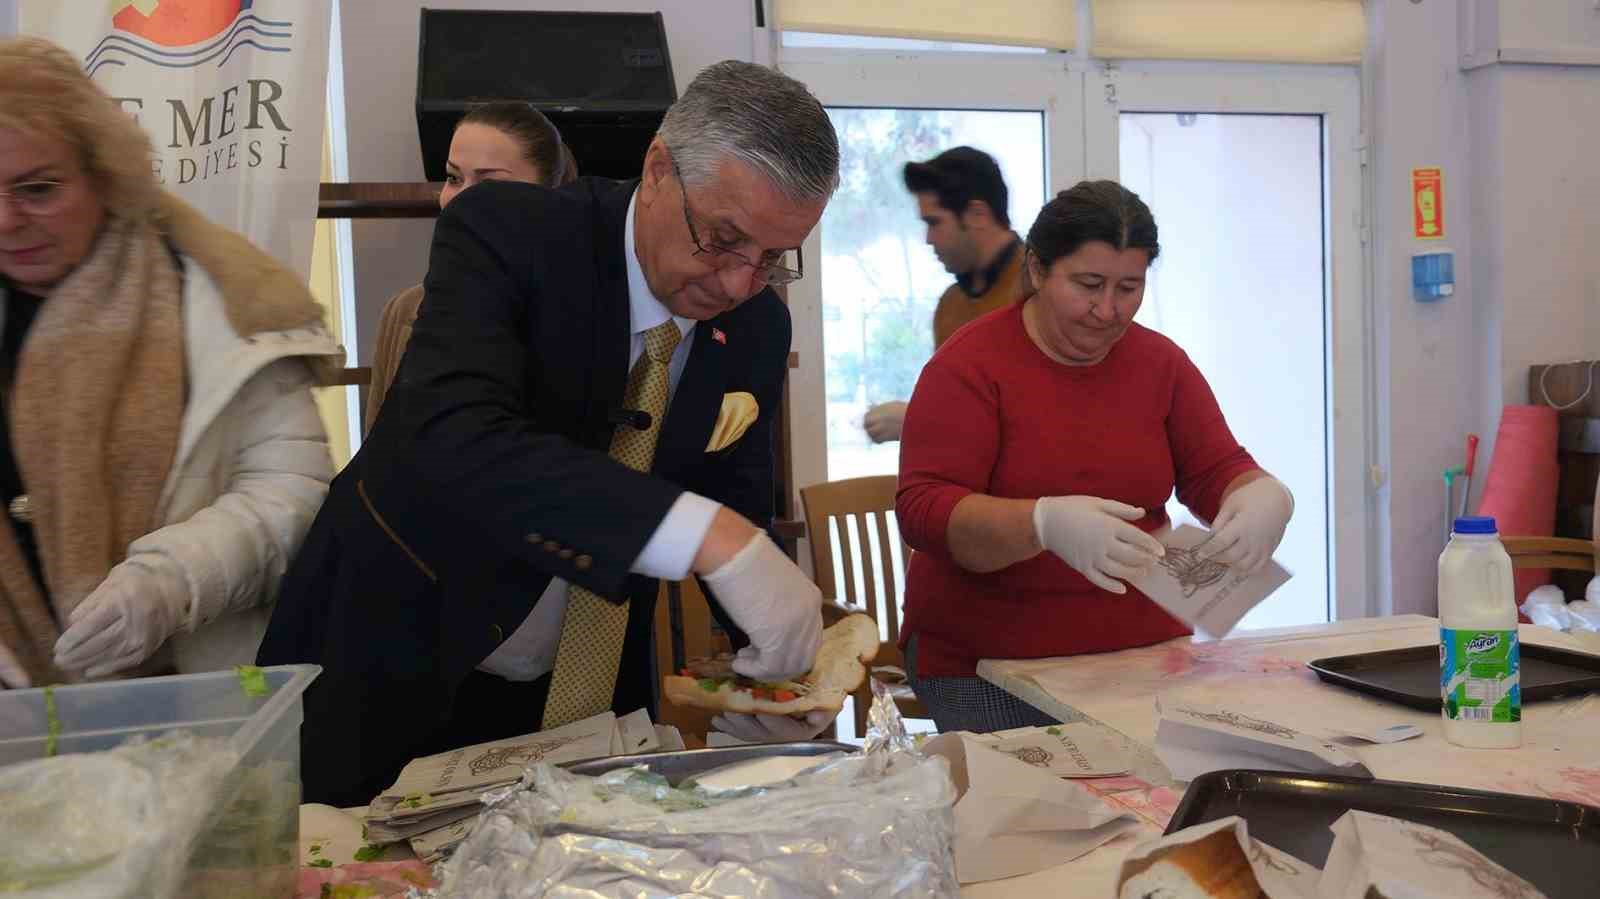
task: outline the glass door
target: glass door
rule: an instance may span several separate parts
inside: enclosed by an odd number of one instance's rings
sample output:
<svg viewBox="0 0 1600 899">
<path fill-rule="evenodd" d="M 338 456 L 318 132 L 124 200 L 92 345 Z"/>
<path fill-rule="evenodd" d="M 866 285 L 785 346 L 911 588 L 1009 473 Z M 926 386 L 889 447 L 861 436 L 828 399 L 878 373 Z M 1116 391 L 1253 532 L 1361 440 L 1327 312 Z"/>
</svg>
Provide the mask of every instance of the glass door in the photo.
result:
<svg viewBox="0 0 1600 899">
<path fill-rule="evenodd" d="M 1369 545 L 1376 500 L 1368 475 L 1376 459 L 1373 354 L 1365 338 L 1371 311 L 1363 276 L 1358 72 L 1354 67 L 1135 62 L 1092 66 L 1049 55 L 859 51 L 783 48 L 780 67 L 809 85 L 829 110 L 843 142 L 844 176 L 839 194 L 804 250 L 821 265 L 788 292 L 799 364 L 789 379 L 794 485 L 896 471 L 898 444 L 872 445 L 861 428 L 861 416 L 874 403 L 906 397 L 931 349 L 931 306 L 951 280 L 924 244 L 913 200 L 900 182 L 902 164 L 965 142 L 994 154 L 1011 188 L 1011 224 L 1023 234 L 1045 199 L 1086 177 L 1121 179 L 1149 201 L 1161 226 L 1163 247 L 1139 321 L 1172 337 L 1200 365 L 1240 441 L 1295 492 L 1297 510 L 1279 555 L 1295 579 L 1244 622 L 1251 628 L 1374 615 L 1376 550 Z"/>
<path fill-rule="evenodd" d="M 866 410 L 879 402 L 908 399 L 917 376 L 932 352 L 932 318 L 938 297 L 953 282 L 924 241 L 925 229 L 901 177 L 904 164 L 964 143 L 994 155 L 1008 184 L 1012 227 L 1023 234 L 1052 191 L 1083 178 L 1082 75 L 1068 72 L 1057 54 L 891 52 L 866 50 L 848 52 L 785 47 L 779 67 L 807 84 L 826 106 L 841 139 L 841 186 L 804 252 L 822 264 L 788 291 L 798 363 L 789 380 L 795 486 L 897 471 L 899 443 L 872 444 L 861 425 Z"/>
<path fill-rule="evenodd" d="M 866 411 L 878 403 L 908 400 L 918 375 L 933 351 L 933 319 L 937 300 L 953 281 L 927 246 L 915 199 L 906 191 L 901 174 L 906 162 L 923 161 L 953 146 L 970 146 L 994 156 L 1008 185 L 1011 224 L 1025 231 L 1045 201 L 1045 118 L 1041 111 L 833 107 L 827 109 L 841 140 L 841 185 L 821 219 L 822 362 L 824 373 L 828 480 L 897 473 L 898 442 L 872 443 L 861 425 Z"/>
<path fill-rule="evenodd" d="M 1240 623 L 1245 628 L 1311 624 L 1365 613 L 1369 595 L 1364 561 L 1365 415 L 1359 225 L 1354 213 L 1360 184 L 1355 131 L 1359 84 L 1354 70 L 1301 67 L 1152 65 L 1102 73 L 1089 114 L 1090 176 L 1115 177 L 1147 201 L 1160 227 L 1161 247 L 1137 321 L 1170 337 L 1187 352 L 1209 382 L 1235 435 L 1263 466 L 1286 483 L 1295 496 L 1295 514 L 1276 557 L 1295 577 Z M 1169 506 L 1176 522 L 1190 517 L 1174 499 Z"/>
</svg>

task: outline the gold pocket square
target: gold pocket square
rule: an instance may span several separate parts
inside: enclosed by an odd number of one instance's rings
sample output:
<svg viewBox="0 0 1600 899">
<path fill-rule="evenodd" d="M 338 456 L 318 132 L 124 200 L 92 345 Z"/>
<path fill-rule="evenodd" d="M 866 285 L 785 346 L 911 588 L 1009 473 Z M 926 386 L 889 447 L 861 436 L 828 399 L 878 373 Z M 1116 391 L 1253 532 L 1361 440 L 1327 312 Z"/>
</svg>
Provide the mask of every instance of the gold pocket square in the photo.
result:
<svg viewBox="0 0 1600 899">
<path fill-rule="evenodd" d="M 716 452 L 726 448 L 738 440 L 758 418 L 759 406 L 753 395 L 747 392 L 732 392 L 724 395 L 719 413 L 705 451 Z"/>
</svg>

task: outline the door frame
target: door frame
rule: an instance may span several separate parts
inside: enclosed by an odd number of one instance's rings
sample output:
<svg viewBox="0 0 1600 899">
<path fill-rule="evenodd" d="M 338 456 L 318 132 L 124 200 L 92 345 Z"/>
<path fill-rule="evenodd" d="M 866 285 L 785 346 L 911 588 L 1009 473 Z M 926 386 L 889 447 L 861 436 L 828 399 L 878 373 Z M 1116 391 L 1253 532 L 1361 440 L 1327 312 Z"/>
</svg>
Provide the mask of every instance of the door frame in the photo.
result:
<svg viewBox="0 0 1600 899">
<path fill-rule="evenodd" d="M 1084 177 L 1083 74 L 1067 53 L 1034 54 L 780 48 L 777 55 L 779 70 L 805 83 L 826 107 L 1035 111 L 1043 114 L 1047 199 L 1056 186 L 1074 183 Z M 790 406 L 791 484 L 793 508 L 799 509 L 798 488 L 828 481 L 821 275 L 810 275 L 789 286 L 788 299 L 793 326 L 792 349 L 798 354 L 798 368 L 791 369 L 787 385 Z M 810 234 L 803 248 L 805 256 L 821 265 L 821 225 Z M 908 199 L 907 216 L 915 215 Z"/>
<path fill-rule="evenodd" d="M 1085 165 L 1089 178 L 1118 178 L 1120 112 L 1178 112 L 1256 114 L 1314 114 L 1323 117 L 1324 182 L 1328 194 L 1324 212 L 1324 331 L 1326 406 L 1330 614 L 1335 620 L 1376 615 L 1376 560 L 1367 540 L 1375 527 L 1372 479 L 1377 435 L 1372 300 L 1364 279 L 1367 249 L 1362 174 L 1364 147 L 1360 118 L 1361 84 L 1359 67 L 1175 62 L 1104 63 L 1085 77 Z"/>
</svg>

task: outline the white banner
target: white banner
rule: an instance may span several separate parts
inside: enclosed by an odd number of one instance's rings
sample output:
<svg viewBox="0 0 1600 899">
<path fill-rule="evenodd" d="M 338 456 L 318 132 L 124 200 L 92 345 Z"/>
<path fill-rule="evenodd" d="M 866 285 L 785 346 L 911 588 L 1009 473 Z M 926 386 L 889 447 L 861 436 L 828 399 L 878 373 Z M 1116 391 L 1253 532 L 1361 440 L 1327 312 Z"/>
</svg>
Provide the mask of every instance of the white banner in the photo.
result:
<svg viewBox="0 0 1600 899">
<path fill-rule="evenodd" d="M 161 183 L 223 225 L 234 228 L 305 277 L 310 267 L 322 156 L 331 9 L 329 0 L 20 0 L 19 33 L 49 38 L 77 56 L 93 79 L 143 125 L 155 147 L 154 170 Z"/>
</svg>

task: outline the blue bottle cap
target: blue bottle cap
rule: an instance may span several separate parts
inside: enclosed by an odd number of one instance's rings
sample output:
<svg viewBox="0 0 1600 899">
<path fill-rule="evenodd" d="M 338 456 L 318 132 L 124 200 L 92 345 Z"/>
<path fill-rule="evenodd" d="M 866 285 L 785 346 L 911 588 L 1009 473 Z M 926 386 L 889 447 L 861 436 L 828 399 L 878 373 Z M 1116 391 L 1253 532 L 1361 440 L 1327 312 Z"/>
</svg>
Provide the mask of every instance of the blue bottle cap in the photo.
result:
<svg viewBox="0 0 1600 899">
<path fill-rule="evenodd" d="M 1486 516 L 1464 516 L 1456 519 L 1453 529 L 1455 533 L 1467 535 L 1494 535 L 1498 533 L 1495 518 Z"/>
</svg>

